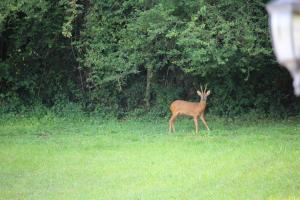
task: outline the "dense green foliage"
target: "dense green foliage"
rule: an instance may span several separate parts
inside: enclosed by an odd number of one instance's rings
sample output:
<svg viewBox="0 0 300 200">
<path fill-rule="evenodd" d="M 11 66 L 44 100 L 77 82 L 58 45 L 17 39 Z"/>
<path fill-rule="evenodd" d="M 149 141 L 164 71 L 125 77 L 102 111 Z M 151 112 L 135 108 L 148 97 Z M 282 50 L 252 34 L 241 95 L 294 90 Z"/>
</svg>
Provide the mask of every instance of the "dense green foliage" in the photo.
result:
<svg viewBox="0 0 300 200">
<path fill-rule="evenodd" d="M 259 122 L 240 120 L 229 123 L 221 119 L 213 119 L 208 116 L 211 132 L 201 130 L 199 135 L 194 133 L 193 122 L 189 120 L 178 120 L 176 134 L 167 135 L 167 120 L 147 121 L 138 121 L 134 120 L 126 121 L 104 121 L 98 118 L 75 117 L 71 118 L 58 117 L 50 113 L 43 116 L 34 115 L 30 117 L 14 116 L 0 116 L 0 199 L 8 200 L 13 199 L 31 200 L 50 199 L 101 199 L 106 200 L 141 199 L 145 200 L 193 199 L 221 200 L 260 199 L 300 199 L 300 137 L 299 133 L 300 125 L 299 120 L 269 121 L 263 120 Z"/>
<path fill-rule="evenodd" d="M 292 93 L 290 76 L 286 71 L 278 67 L 272 52 L 267 24 L 267 16 L 264 6 L 266 2 L 262 0 L 245 1 L 227 0 L 119 0 L 29 0 L 1 0 L 0 5 L 0 103 L 2 111 L 17 111 L 21 108 L 42 103 L 47 106 L 60 105 L 70 102 L 77 103 L 84 110 L 121 117 L 130 114 L 143 114 L 146 110 L 156 116 L 164 116 L 168 111 L 168 104 L 175 99 L 198 100 L 195 90 L 202 84 L 208 83 L 212 93 L 210 100 L 210 112 L 221 115 L 234 115 L 251 112 L 278 115 L 299 114 L 299 102 Z"/>
</svg>

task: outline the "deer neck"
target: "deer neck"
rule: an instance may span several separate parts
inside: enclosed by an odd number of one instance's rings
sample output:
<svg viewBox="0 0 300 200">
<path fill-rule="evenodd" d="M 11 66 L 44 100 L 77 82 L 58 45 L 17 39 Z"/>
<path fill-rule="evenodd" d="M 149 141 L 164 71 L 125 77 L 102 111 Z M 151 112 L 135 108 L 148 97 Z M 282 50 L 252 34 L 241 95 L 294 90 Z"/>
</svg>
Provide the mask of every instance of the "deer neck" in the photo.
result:
<svg viewBox="0 0 300 200">
<path fill-rule="evenodd" d="M 198 109 L 197 109 L 199 113 L 205 112 L 204 111 L 206 107 L 206 100 L 200 100 L 199 104 L 198 105 Z"/>
<path fill-rule="evenodd" d="M 199 104 L 204 105 L 206 105 L 206 100 L 202 100 L 202 98 L 199 103 Z"/>
</svg>

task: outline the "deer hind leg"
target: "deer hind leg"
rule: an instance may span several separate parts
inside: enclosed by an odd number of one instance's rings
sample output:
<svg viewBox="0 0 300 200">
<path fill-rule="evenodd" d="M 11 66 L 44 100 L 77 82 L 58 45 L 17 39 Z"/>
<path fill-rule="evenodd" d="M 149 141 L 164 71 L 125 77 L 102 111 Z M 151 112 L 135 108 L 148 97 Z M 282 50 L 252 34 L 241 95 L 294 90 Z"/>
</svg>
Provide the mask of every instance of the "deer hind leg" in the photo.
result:
<svg viewBox="0 0 300 200">
<path fill-rule="evenodd" d="M 197 134 L 198 132 L 198 117 L 197 116 L 195 117 L 194 118 L 195 130 Z"/>
<path fill-rule="evenodd" d="M 204 114 L 202 114 L 201 117 L 201 119 L 207 130 L 210 131 L 210 130 L 207 124 Z"/>
<path fill-rule="evenodd" d="M 169 121 L 169 130 L 170 134 L 172 131 L 175 132 L 174 122 L 175 122 L 177 115 L 176 114 L 172 114 L 172 115 Z"/>
</svg>

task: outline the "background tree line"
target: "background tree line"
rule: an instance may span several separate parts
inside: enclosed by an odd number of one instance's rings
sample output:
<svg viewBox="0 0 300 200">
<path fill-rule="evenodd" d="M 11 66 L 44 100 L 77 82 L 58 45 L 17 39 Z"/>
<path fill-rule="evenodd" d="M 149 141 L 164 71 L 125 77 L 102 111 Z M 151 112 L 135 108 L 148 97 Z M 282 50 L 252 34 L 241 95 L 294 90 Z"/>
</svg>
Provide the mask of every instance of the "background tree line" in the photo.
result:
<svg viewBox="0 0 300 200">
<path fill-rule="evenodd" d="M 212 92 L 209 102 L 209 112 L 219 115 L 233 116 L 250 112 L 281 116 L 299 113 L 299 99 L 294 98 L 290 76 L 286 71 L 278 66 L 272 52 L 267 21 L 267 14 L 264 8 L 266 1 L 260 0 L 100 0 L 2 0 L 0 4 L 0 103 L 2 112 L 19 111 L 25 107 L 37 105 L 54 106 L 75 103 L 84 111 L 100 113 L 104 115 L 110 114 L 119 117 L 143 114 L 147 112 L 156 116 L 165 116 L 168 112 L 168 104 L 175 99 L 198 100 L 195 90 L 202 84 L 207 83 Z"/>
</svg>

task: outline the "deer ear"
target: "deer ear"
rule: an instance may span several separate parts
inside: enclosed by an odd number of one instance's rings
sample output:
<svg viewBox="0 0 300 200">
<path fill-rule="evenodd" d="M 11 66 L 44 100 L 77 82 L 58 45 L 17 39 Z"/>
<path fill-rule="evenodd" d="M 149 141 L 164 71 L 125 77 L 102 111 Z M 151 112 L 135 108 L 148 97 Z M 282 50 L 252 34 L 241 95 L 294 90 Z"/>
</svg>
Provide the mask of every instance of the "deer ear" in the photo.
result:
<svg viewBox="0 0 300 200">
<path fill-rule="evenodd" d="M 207 96 L 210 95 L 211 91 L 209 89 L 206 94 Z"/>
<path fill-rule="evenodd" d="M 197 90 L 197 94 L 200 96 L 201 96 L 201 92 Z"/>
</svg>

